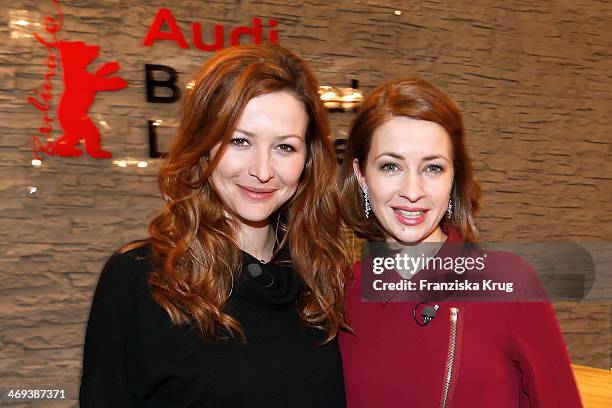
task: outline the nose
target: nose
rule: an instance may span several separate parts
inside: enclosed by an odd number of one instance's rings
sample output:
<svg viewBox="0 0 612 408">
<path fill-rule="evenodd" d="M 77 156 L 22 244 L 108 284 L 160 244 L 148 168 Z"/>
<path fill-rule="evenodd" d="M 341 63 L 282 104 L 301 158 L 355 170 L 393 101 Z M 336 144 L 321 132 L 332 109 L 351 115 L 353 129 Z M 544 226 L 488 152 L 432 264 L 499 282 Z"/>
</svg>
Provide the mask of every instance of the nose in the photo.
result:
<svg viewBox="0 0 612 408">
<path fill-rule="evenodd" d="M 407 174 L 400 191 L 400 196 L 401 196 L 407 199 L 412 203 L 416 202 L 420 199 L 425 196 L 425 191 L 422 185 L 422 181 L 418 174 L 412 173 Z"/>
<path fill-rule="evenodd" d="M 255 152 L 248 172 L 250 176 L 257 178 L 260 183 L 265 183 L 274 177 L 273 162 L 272 164 L 270 155 L 267 150 L 263 149 L 261 151 Z"/>
</svg>

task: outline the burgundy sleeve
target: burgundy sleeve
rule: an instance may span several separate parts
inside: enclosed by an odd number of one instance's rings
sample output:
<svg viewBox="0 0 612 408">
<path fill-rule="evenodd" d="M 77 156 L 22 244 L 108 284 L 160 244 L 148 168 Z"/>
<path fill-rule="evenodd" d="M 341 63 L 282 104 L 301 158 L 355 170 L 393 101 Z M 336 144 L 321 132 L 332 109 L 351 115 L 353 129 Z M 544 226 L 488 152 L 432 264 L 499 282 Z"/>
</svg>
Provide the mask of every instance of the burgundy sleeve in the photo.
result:
<svg viewBox="0 0 612 408">
<path fill-rule="evenodd" d="M 550 302 L 546 300 L 528 302 L 524 301 L 511 304 L 510 328 L 513 346 L 513 356 L 522 374 L 522 382 L 523 394 L 521 400 L 520 408 L 567 408 L 582 407 L 581 401 L 571 367 L 570 361 L 554 311 Z M 518 257 L 518 261 L 514 263 L 517 273 L 523 274 L 523 278 L 530 280 L 534 289 L 542 290 L 540 283 L 535 273 L 527 263 Z"/>
</svg>

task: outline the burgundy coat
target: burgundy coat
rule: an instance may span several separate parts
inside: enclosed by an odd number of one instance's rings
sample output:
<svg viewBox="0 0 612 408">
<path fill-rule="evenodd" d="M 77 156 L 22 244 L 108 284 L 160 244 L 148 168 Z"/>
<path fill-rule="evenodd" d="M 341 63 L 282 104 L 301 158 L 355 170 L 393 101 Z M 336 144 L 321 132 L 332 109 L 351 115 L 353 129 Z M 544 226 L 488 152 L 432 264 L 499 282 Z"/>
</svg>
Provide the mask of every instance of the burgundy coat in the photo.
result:
<svg viewBox="0 0 612 408">
<path fill-rule="evenodd" d="M 529 302 L 438 302 L 439 308 L 434 319 L 427 326 L 419 327 L 413 317 L 413 309 L 418 302 L 366 302 L 361 299 L 361 263 L 356 263 L 354 270 L 355 279 L 347 287 L 346 299 L 350 324 L 356 334 L 342 332 L 339 339 L 343 362 L 348 408 L 373 407 L 414 407 L 418 408 L 443 407 L 550 408 L 557 407 L 570 408 L 582 406 L 570 365 L 569 359 L 553 309 L 549 301 Z M 524 280 L 538 281 L 530 267 L 520 257 L 507 253 L 497 253 L 487 261 L 494 263 Z M 450 231 L 447 243 L 461 242 L 461 238 L 456 231 Z"/>
</svg>

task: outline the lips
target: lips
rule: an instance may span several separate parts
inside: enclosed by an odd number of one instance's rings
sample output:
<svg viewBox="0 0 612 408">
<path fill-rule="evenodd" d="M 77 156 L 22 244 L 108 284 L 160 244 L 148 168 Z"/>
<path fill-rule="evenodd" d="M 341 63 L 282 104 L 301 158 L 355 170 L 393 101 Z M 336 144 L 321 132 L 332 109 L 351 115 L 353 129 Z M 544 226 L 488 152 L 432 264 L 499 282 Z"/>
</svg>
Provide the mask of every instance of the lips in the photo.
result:
<svg viewBox="0 0 612 408">
<path fill-rule="evenodd" d="M 253 187 L 247 186 L 237 185 L 242 194 L 246 197 L 253 200 L 262 201 L 271 198 L 274 193 L 278 189 L 260 188 Z"/>
<path fill-rule="evenodd" d="M 415 210 L 413 211 L 403 210 L 397 209 L 399 210 L 396 210 L 400 215 L 411 218 L 415 217 L 415 218 L 420 216 L 424 212 L 421 210 Z"/>
<path fill-rule="evenodd" d="M 408 207 L 393 207 L 394 213 L 399 222 L 405 225 L 414 226 L 422 223 L 426 219 L 427 213 L 429 210 L 424 208 Z"/>
</svg>

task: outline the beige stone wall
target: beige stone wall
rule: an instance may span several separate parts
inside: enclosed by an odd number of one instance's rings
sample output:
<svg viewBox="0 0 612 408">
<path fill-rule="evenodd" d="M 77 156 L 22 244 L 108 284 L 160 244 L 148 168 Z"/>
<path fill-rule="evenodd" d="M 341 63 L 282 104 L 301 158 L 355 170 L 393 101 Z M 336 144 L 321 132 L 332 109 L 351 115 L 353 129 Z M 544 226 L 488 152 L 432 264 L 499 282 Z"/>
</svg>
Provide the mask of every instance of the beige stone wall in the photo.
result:
<svg viewBox="0 0 612 408">
<path fill-rule="evenodd" d="M 115 157 L 149 161 L 147 168 L 118 167 L 109 160 L 47 157 L 41 167 L 33 167 L 30 140 L 41 125 L 41 113 L 27 103 L 27 97 L 43 82 L 45 49 L 31 38 L 12 38 L 12 22 L 23 9 L 34 23 L 53 11 L 50 0 L 14 1 L 0 5 L 0 228 L 0 386 L 64 388 L 69 398 L 54 405 L 44 402 L 27 406 L 74 406 L 77 395 L 84 328 L 94 287 L 104 261 L 120 244 L 146 236 L 146 224 L 161 206 L 154 181 L 160 160 L 148 160 L 146 119 L 173 119 L 177 106 L 146 103 L 144 84 L 144 63 L 167 64 L 181 73 L 181 82 L 212 54 L 193 49 L 182 50 L 172 43 L 157 43 L 153 48 L 140 45 L 159 6 L 169 6 L 188 40 L 190 22 L 201 22 L 205 35 L 211 36 L 213 23 L 223 24 L 227 30 L 250 23 L 252 17 L 277 18 L 280 42 L 309 60 L 323 84 L 345 86 L 357 78 L 366 91 L 384 80 L 411 75 L 423 76 L 448 92 L 464 110 L 471 152 L 484 188 L 484 207 L 478 219 L 483 241 L 612 241 L 611 169 L 612 73 L 612 5 L 604 1 L 588 0 L 572 2 L 470 1 L 333 1 L 176 1 L 96 0 L 62 2 L 64 27 L 57 38 L 100 45 L 99 61 L 118 60 L 129 87 L 118 92 L 100 92 L 89 114 L 103 133 L 103 144 Z M 611 303 L 555 305 L 572 359 L 576 363 L 605 368 L 611 367 Z M 352 114 L 333 114 L 334 135 L 341 137 Z M 54 78 L 55 104 L 61 88 L 61 80 Z"/>
</svg>

